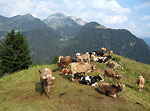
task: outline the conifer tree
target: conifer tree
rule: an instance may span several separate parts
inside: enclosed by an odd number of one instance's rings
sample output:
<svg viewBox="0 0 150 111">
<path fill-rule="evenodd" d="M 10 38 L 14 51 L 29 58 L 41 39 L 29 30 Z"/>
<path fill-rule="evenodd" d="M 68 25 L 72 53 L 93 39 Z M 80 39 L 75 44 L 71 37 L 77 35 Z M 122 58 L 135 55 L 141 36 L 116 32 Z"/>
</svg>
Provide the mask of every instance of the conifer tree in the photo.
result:
<svg viewBox="0 0 150 111">
<path fill-rule="evenodd" d="M 32 63 L 29 50 L 27 42 L 25 39 L 25 36 L 22 35 L 20 31 L 16 32 L 14 30 L 10 30 L 12 31 L 6 35 L 6 40 L 5 38 L 2 42 L 1 40 L 0 47 L 0 61 L 1 73 L 3 74 L 8 73 L 10 74 L 23 69 L 27 69 Z"/>
</svg>

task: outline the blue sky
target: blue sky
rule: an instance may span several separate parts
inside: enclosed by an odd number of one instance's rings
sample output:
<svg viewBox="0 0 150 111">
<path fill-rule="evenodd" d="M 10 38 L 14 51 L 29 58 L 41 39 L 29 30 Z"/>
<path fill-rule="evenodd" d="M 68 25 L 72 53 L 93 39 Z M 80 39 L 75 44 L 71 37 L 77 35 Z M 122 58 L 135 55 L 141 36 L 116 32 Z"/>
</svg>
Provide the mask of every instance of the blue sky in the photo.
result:
<svg viewBox="0 0 150 111">
<path fill-rule="evenodd" d="M 0 0 L 0 15 L 6 16 L 7 17 L 11 17 L 17 15 L 31 14 L 35 17 L 37 17 L 41 19 L 41 20 L 47 17 L 52 14 L 59 12 L 60 12 L 68 16 L 74 16 L 78 18 L 80 18 L 87 22 L 95 21 L 109 28 L 122 29 L 127 29 L 132 32 L 132 33 L 138 37 L 149 37 L 150 39 L 150 0 Z"/>
</svg>

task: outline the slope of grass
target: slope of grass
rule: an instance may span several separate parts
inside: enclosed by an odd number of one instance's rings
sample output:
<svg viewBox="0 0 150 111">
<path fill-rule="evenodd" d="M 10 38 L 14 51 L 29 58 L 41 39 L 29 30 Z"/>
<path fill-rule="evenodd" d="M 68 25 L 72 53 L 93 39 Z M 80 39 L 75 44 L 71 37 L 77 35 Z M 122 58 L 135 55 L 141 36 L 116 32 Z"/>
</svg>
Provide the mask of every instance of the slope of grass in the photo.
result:
<svg viewBox="0 0 150 111">
<path fill-rule="evenodd" d="M 150 109 L 150 75 L 150 65 L 143 64 L 115 55 L 116 58 L 120 58 L 120 61 L 117 61 L 125 68 L 122 70 L 117 68 L 117 72 L 123 75 L 123 79 L 120 81 L 126 85 L 125 92 L 121 92 L 119 98 L 111 98 L 101 94 L 97 91 L 97 87 L 93 87 L 80 84 L 76 78 L 74 83 L 70 81 L 70 76 L 65 76 L 59 75 L 60 71 L 56 70 L 56 65 L 42 65 L 31 67 L 27 70 L 24 70 L 11 75 L 6 75 L 2 78 L 0 78 L 0 111 L 102 111 L 149 111 Z M 52 82 L 54 83 L 51 88 L 50 94 L 52 99 L 48 99 L 45 95 L 41 95 L 41 88 L 39 80 L 40 76 L 38 70 L 41 70 L 46 67 L 47 67 L 53 70 L 53 75 L 57 78 Z M 141 92 L 137 92 L 136 80 L 139 75 L 143 75 L 147 80 L 143 91 Z M 95 75 L 99 74 L 103 75 L 103 72 L 106 67 L 105 64 L 96 63 L 98 68 L 98 70 L 90 73 L 89 75 Z M 111 82 L 106 79 L 105 83 L 106 82 Z M 101 84 L 101 82 L 98 83 Z"/>
</svg>

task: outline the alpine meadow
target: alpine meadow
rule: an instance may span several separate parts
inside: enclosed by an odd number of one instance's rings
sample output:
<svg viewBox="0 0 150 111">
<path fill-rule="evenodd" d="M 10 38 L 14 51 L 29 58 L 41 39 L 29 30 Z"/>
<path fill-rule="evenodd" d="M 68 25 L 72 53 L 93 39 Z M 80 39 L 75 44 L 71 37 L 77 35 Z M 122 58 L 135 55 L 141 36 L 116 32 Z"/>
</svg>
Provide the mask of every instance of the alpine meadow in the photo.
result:
<svg viewBox="0 0 150 111">
<path fill-rule="evenodd" d="M 132 1 L 128 0 L 124 1 L 118 0 L 65 0 L 23 0 L 25 1 L 17 0 L 5 0 L 0 2 L 0 111 L 150 111 L 150 21 L 150 2 L 147 0 L 142 0 Z"/>
</svg>

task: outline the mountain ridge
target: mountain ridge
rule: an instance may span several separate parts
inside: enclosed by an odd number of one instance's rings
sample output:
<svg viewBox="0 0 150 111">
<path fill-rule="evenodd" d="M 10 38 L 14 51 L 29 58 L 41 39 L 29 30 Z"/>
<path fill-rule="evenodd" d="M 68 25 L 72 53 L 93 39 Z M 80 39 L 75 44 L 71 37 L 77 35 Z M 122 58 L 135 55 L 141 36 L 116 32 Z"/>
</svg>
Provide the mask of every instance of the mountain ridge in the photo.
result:
<svg viewBox="0 0 150 111">
<path fill-rule="evenodd" d="M 109 50 L 114 50 L 114 53 L 124 56 L 137 61 L 146 63 L 150 63 L 149 57 L 150 55 L 150 51 L 148 47 L 145 42 L 141 39 L 138 38 L 129 31 L 125 29 L 111 29 L 104 26 L 96 22 L 91 22 L 86 24 L 82 26 L 77 25 L 77 24 L 66 28 L 67 27 L 62 27 L 59 31 L 51 28 L 41 20 L 37 18 L 35 18 L 30 14 L 26 14 L 28 15 L 20 15 L 13 17 L 9 19 L 5 20 L 5 17 L 0 16 L 0 39 L 3 39 L 6 34 L 12 29 L 17 30 L 21 30 L 21 31 L 27 38 L 31 52 L 31 56 L 34 63 L 44 63 L 48 64 L 55 57 L 53 56 L 66 55 L 72 55 L 72 58 L 73 57 L 75 53 L 80 52 L 92 51 L 101 49 L 101 47 L 105 47 Z M 67 31 L 65 32 L 69 34 L 66 36 L 62 31 Z M 70 18 L 69 21 L 65 21 L 70 23 Z M 59 16 L 63 16 L 65 15 L 61 15 Z M 71 22 L 73 21 L 72 19 Z"/>
</svg>

